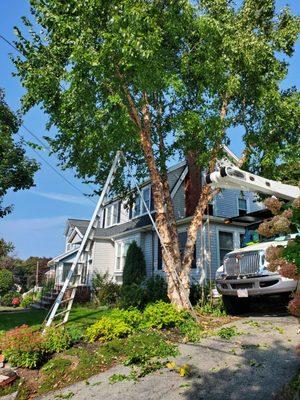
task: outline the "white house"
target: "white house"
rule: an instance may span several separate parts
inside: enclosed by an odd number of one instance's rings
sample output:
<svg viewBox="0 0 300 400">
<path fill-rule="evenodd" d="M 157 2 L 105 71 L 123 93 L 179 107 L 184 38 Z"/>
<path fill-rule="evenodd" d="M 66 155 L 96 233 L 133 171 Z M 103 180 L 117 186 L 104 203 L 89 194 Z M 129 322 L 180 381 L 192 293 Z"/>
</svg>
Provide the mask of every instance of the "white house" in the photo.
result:
<svg viewBox="0 0 300 400">
<path fill-rule="evenodd" d="M 130 243 L 135 240 L 142 249 L 145 257 L 148 277 L 154 274 L 164 274 L 160 243 L 140 198 L 137 197 L 134 206 L 129 209 L 125 200 L 112 199 L 108 197 L 101 212 L 99 223 L 86 259 L 84 267 L 84 273 L 81 278 L 81 285 L 90 287 L 93 274 L 108 272 L 115 282 L 121 283 L 126 253 Z M 216 269 L 222 264 L 223 257 L 228 252 L 241 246 L 245 231 L 244 224 L 235 221 L 229 225 L 225 222 L 228 218 L 241 215 L 261 209 L 262 205 L 256 201 L 256 197 L 253 193 L 225 189 L 216 196 L 209 208 L 209 214 L 205 218 L 206 223 L 203 229 L 199 230 L 191 273 L 192 281 L 196 282 L 204 278 L 214 278 Z M 168 178 L 171 191 L 178 228 L 181 249 L 185 246 L 187 228 L 191 218 L 186 211 L 187 200 L 186 181 L 190 175 L 185 160 L 168 169 Z M 49 264 L 55 272 L 55 282 L 58 287 L 62 285 L 67 275 L 89 222 L 88 220 L 68 219 L 66 226 L 65 235 L 66 239 L 65 252 L 52 259 Z M 152 201 L 150 181 L 141 186 L 143 198 L 155 217 Z M 220 165 L 227 165 L 233 161 L 225 160 L 220 161 Z M 231 159 L 236 157 L 230 152 Z"/>
</svg>

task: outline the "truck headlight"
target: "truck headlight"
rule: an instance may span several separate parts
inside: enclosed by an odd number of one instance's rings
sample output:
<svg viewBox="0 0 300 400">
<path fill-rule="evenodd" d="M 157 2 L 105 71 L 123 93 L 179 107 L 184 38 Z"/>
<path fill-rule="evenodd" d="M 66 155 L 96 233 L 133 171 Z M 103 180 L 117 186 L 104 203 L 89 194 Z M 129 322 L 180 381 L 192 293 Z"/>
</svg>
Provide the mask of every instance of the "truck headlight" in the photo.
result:
<svg viewBox="0 0 300 400">
<path fill-rule="evenodd" d="M 224 267 L 223 265 L 219 267 L 216 272 L 215 278 L 216 280 L 223 279 L 223 278 L 225 274 L 224 273 Z"/>
</svg>

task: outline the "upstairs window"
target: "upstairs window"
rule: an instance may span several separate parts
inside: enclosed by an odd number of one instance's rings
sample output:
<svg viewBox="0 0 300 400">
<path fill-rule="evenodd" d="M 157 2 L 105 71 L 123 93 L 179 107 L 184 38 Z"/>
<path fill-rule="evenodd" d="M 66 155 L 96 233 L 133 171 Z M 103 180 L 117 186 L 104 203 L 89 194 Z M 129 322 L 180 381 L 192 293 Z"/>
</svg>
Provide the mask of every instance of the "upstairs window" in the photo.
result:
<svg viewBox="0 0 300 400">
<path fill-rule="evenodd" d="M 121 202 L 119 201 L 120 202 L 116 202 L 106 207 L 104 215 L 105 215 L 105 227 L 109 227 L 116 224 L 120 222 L 120 209 Z"/>
<path fill-rule="evenodd" d="M 147 208 L 150 210 L 151 195 L 150 194 L 151 192 L 150 187 L 147 187 L 143 189 L 142 193 L 144 202 L 143 203 L 143 213 L 147 213 L 147 211 L 145 206 L 146 203 Z M 144 203 L 145 201 L 145 204 Z"/>
<path fill-rule="evenodd" d="M 151 186 L 147 186 L 143 188 L 142 187 L 141 192 L 144 201 L 142 201 L 141 197 L 138 193 L 137 195 L 130 214 L 130 218 L 133 217 L 133 218 L 138 217 L 142 215 L 147 214 L 146 205 L 149 210 L 153 209 L 151 198 Z"/>
<path fill-rule="evenodd" d="M 241 193 L 238 199 L 238 215 L 241 216 L 246 215 L 247 213 L 247 202 L 244 195 Z"/>
</svg>

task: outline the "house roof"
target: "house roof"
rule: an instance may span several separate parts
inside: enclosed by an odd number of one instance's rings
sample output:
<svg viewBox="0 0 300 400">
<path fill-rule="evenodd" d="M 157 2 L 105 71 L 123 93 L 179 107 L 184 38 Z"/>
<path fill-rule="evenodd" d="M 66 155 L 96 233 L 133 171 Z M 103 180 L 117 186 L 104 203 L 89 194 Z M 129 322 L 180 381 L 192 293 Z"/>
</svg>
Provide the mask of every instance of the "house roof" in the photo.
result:
<svg viewBox="0 0 300 400">
<path fill-rule="evenodd" d="M 135 218 L 125 223 L 119 224 L 106 228 L 97 228 L 95 232 L 95 238 L 108 238 L 137 229 L 139 229 L 150 225 L 151 223 L 150 217 L 147 215 L 143 215 L 143 216 Z M 87 229 L 89 221 L 85 220 L 75 220 L 79 222 L 78 228 L 83 235 Z M 155 219 L 155 213 L 152 214 L 153 219 Z"/>
<path fill-rule="evenodd" d="M 62 260 L 66 258 L 67 257 L 71 256 L 72 254 L 77 252 L 79 250 L 77 249 L 72 249 L 72 250 L 65 252 L 55 257 L 48 262 L 48 265 L 50 265 L 54 263 Z"/>
</svg>

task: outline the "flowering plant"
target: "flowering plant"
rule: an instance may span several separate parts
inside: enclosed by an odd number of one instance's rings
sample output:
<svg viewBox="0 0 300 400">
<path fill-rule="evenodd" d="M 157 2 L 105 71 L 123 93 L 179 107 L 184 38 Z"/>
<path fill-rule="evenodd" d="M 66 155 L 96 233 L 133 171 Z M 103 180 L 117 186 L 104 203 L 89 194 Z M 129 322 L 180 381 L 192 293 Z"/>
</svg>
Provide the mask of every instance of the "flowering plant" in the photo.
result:
<svg viewBox="0 0 300 400">
<path fill-rule="evenodd" d="M 18 297 L 16 297 L 12 299 L 12 304 L 14 307 L 18 307 L 20 304 L 20 298 Z"/>
</svg>

